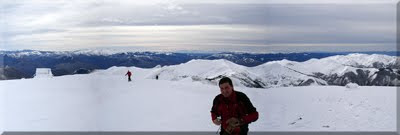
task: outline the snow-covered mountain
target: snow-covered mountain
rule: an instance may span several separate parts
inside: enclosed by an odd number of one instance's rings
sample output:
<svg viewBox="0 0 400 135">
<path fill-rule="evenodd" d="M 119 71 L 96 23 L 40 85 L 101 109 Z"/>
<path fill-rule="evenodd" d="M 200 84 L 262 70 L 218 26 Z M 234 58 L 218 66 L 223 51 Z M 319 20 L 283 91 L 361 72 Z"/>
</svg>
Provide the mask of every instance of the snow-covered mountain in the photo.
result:
<svg viewBox="0 0 400 135">
<path fill-rule="evenodd" d="M 339 53 L 270 53 L 266 54 L 250 53 L 226 52 L 217 53 L 203 52 L 190 53 L 174 52 L 133 52 L 128 50 L 106 49 L 83 49 L 85 50 L 67 51 L 46 51 L 30 50 L 0 51 L 0 55 L 4 65 L 9 67 L 9 69 L 3 69 L 6 71 L 4 72 L 13 71 L 5 77 L 0 77 L 0 79 L 11 79 L 30 78 L 34 75 L 36 68 L 51 68 L 55 76 L 74 74 L 76 70 L 83 69 L 90 71 L 97 69 L 106 69 L 113 66 L 134 66 L 144 68 L 151 68 L 158 65 L 174 65 L 184 63 L 194 59 L 207 59 L 209 60 L 224 59 L 228 60 L 240 65 L 251 67 L 257 66 L 265 63 L 271 61 L 286 59 L 288 60 L 302 62 L 314 58 L 323 58 L 337 55 L 350 54 L 345 52 Z M 364 52 L 365 54 L 374 53 L 395 56 L 396 52 Z M 21 74 L 15 74 L 19 72 Z"/>
<path fill-rule="evenodd" d="M 313 78 L 291 70 L 285 68 L 281 65 L 274 62 L 270 62 L 256 67 L 247 67 L 236 64 L 227 60 L 192 60 L 186 63 L 178 65 L 166 66 L 157 69 L 147 78 L 154 78 L 157 76 L 163 80 L 170 80 L 175 81 L 187 79 L 189 80 L 202 82 L 216 84 L 218 80 L 224 76 L 231 77 L 235 83 L 248 87 L 264 88 L 269 87 L 290 86 L 294 86 L 311 85 L 309 84 L 304 84 L 304 80 L 312 79 L 316 80 L 322 84 L 327 84 L 322 80 Z"/>
<path fill-rule="evenodd" d="M 58 52 L 27 50 L 20 51 L 0 51 L 0 54 L 4 55 L 4 67 L 0 69 L 0 79 L 9 79 L 32 78 L 37 68 L 51 68 L 52 72 L 54 76 L 91 73 L 94 70 L 105 69 L 115 66 L 133 66 L 143 68 L 152 68 L 158 65 L 163 67 L 154 72 L 153 77 L 160 74 L 160 79 L 174 80 L 187 79 L 197 80 L 206 83 L 217 83 L 214 81 L 223 76 L 231 76 L 240 84 L 248 87 L 265 88 L 287 86 L 330 85 L 339 85 L 343 86 L 351 82 L 361 85 L 376 86 L 399 86 L 399 72 L 400 63 L 398 57 L 379 54 L 359 54 L 355 53 L 346 55 L 342 55 L 326 53 L 306 53 L 272 54 L 227 53 L 179 53 L 157 52 L 124 52 L 112 50 L 85 50 Z M 194 70 L 190 70 L 192 73 L 185 72 L 194 67 L 201 67 L 198 71 Z M 215 73 L 214 75 L 206 74 L 205 71 Z"/>
<path fill-rule="evenodd" d="M 227 60 L 192 60 L 184 64 L 167 66 L 156 69 L 149 78 L 155 78 L 157 75 L 160 79 L 167 80 L 174 80 L 172 81 L 186 79 L 208 83 L 214 83 L 222 77 L 227 76 L 234 78 L 234 81 L 244 86 L 259 88 L 263 88 L 293 86 L 326 85 L 339 85 L 343 86 L 349 83 L 356 83 L 360 85 L 393 86 L 399 86 L 400 74 L 398 67 L 394 68 L 396 64 L 397 57 L 392 56 L 378 55 L 354 54 L 349 55 L 335 56 L 319 59 L 313 59 L 303 62 L 299 62 L 284 60 L 268 62 L 264 64 L 254 67 L 241 66 Z"/>
<path fill-rule="evenodd" d="M 300 63 L 293 62 L 285 66 L 289 68 L 306 74 L 311 75 L 326 81 L 331 85 L 344 85 L 351 82 L 356 83 L 360 85 L 367 85 L 390 86 L 399 86 L 400 74 L 400 68 L 399 61 L 398 57 L 392 56 L 383 55 L 379 55 L 373 54 L 374 55 L 358 54 L 351 54 L 347 55 L 341 55 L 335 56 L 319 59 L 313 59 Z"/>
</svg>

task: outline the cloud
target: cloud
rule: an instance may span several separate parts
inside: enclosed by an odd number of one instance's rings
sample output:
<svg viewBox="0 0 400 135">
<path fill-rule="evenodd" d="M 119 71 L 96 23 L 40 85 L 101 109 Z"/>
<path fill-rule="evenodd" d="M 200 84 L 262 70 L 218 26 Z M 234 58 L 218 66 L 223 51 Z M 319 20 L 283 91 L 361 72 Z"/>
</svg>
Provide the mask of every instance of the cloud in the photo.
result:
<svg viewBox="0 0 400 135">
<path fill-rule="evenodd" d="M 114 1 L 107 0 L 99 1 L 26 1 L 1 3 L 4 16 L 1 27 L 3 35 L 1 40 L 6 48 L 21 49 L 31 48 L 50 49 L 71 49 L 107 46 L 159 46 L 177 48 L 195 48 L 207 46 L 233 46 L 240 47 L 253 46 L 264 47 L 287 44 L 310 45 L 316 46 L 320 45 L 339 44 L 343 45 L 354 44 L 374 44 L 374 45 L 395 43 L 396 11 L 396 4 L 266 4 L 255 4 L 267 2 L 262 0 L 244 1 L 215 1 L 215 3 L 207 2 L 172 0 L 130 1 L 126 0 Z M 373 0 L 365 0 L 364 3 L 377 2 Z"/>
</svg>

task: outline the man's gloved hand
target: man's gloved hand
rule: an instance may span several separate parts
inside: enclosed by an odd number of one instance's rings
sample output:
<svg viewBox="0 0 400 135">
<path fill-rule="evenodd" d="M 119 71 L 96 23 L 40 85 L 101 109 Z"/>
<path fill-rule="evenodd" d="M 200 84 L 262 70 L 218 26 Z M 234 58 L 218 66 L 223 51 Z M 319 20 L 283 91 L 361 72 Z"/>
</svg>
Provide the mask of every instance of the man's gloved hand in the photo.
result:
<svg viewBox="0 0 400 135">
<path fill-rule="evenodd" d="M 234 129 L 242 125 L 243 124 L 242 120 L 241 120 L 237 118 L 234 117 L 229 119 L 226 121 L 226 124 L 228 124 L 228 128 L 227 126 L 226 131 L 227 132 L 230 134 L 234 131 Z"/>
<path fill-rule="evenodd" d="M 222 123 L 219 119 L 215 119 L 214 121 L 213 119 L 213 123 L 216 125 L 220 125 Z"/>
</svg>

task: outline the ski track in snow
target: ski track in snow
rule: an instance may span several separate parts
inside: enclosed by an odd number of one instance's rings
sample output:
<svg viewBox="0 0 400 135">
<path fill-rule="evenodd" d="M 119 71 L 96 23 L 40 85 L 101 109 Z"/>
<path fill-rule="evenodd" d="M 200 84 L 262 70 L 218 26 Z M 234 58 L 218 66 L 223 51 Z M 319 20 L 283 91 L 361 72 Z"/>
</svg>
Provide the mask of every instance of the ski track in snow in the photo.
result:
<svg viewBox="0 0 400 135">
<path fill-rule="evenodd" d="M 218 86 L 200 82 L 193 82 L 190 78 L 174 81 L 149 79 L 148 75 L 154 72 L 150 69 L 145 69 L 122 67 L 118 67 L 102 71 L 98 71 L 87 75 L 71 75 L 58 77 L 0 81 L 0 86 L 4 93 L 0 93 L 5 97 L 3 101 L 7 103 L 0 112 L 5 124 L 0 124 L 0 132 L 3 128 L 8 131 L 217 131 L 219 127 L 212 124 L 210 116 L 210 111 L 213 99 L 219 92 Z M 235 87 L 235 89 L 246 93 L 259 112 L 260 118 L 249 126 L 250 131 L 396 131 L 396 87 L 359 87 L 351 89 L 339 86 L 308 86 L 306 87 L 286 87 L 266 89 Z M 128 68 L 133 72 L 132 82 L 128 82 L 124 75 Z"/>
</svg>

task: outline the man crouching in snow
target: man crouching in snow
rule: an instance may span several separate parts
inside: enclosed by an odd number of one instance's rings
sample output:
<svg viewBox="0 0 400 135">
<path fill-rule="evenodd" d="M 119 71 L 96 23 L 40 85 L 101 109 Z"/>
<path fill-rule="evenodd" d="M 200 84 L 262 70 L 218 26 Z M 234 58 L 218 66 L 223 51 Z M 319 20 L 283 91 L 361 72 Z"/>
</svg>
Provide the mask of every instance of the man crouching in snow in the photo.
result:
<svg viewBox="0 0 400 135">
<path fill-rule="evenodd" d="M 212 120 L 215 125 L 221 125 L 221 130 L 220 135 L 247 135 L 248 131 L 248 124 L 257 120 L 258 118 L 258 113 L 247 96 L 243 93 L 235 90 L 234 91 L 232 81 L 229 77 L 224 77 L 219 81 L 219 85 L 221 93 L 214 98 L 211 113 Z M 221 119 L 216 118 L 221 116 Z"/>
</svg>

